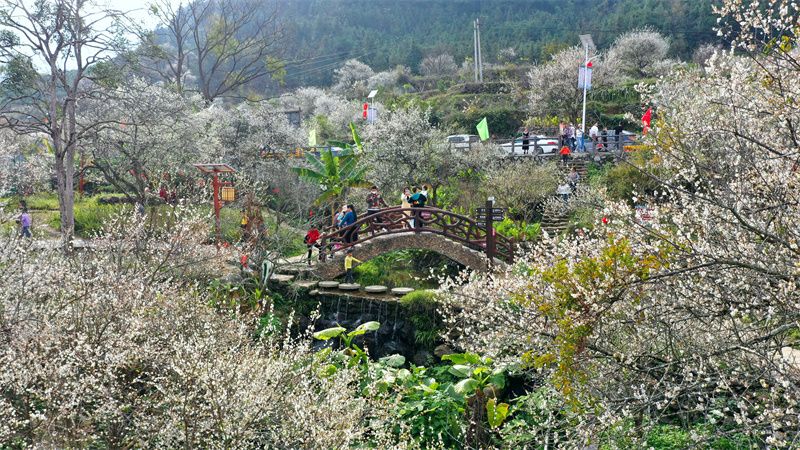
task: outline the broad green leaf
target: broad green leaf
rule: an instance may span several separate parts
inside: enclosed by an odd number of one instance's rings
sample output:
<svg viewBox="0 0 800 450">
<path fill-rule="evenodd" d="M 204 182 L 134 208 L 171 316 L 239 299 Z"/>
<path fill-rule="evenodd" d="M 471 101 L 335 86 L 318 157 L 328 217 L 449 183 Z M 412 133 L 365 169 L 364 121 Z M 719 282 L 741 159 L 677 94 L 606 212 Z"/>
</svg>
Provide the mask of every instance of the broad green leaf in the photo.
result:
<svg viewBox="0 0 800 450">
<path fill-rule="evenodd" d="M 490 372 L 491 369 L 488 367 L 484 366 L 480 366 L 480 367 L 475 368 L 473 372 L 474 375 L 479 376 L 484 374 Z"/>
<path fill-rule="evenodd" d="M 381 380 L 382 381 L 389 385 L 391 385 L 395 384 L 396 380 L 396 375 L 388 372 L 383 375 L 383 376 Z"/>
<path fill-rule="evenodd" d="M 404 356 L 398 354 L 394 354 L 382 358 L 378 361 L 382 362 L 388 366 L 397 368 L 404 365 L 406 360 Z"/>
<path fill-rule="evenodd" d="M 396 375 L 395 375 L 398 380 L 404 381 L 410 377 L 412 375 L 410 371 L 406 369 L 401 369 L 397 371 Z"/>
<path fill-rule="evenodd" d="M 320 376 L 325 377 L 331 376 L 332 375 L 336 373 L 338 369 L 335 365 L 331 364 L 330 364 L 326 366 L 320 371 Z"/>
<path fill-rule="evenodd" d="M 376 321 L 371 321 L 362 324 L 348 334 L 348 337 L 352 337 L 362 335 L 369 331 L 375 331 L 379 329 L 380 323 Z"/>
<path fill-rule="evenodd" d="M 506 382 L 506 377 L 505 373 L 501 371 L 500 373 L 495 372 L 489 377 L 488 382 L 493 385 L 499 389 L 504 389 Z"/>
<path fill-rule="evenodd" d="M 354 124 L 352 121 L 349 125 L 351 130 L 353 139 L 355 143 L 355 145 L 358 149 L 359 151 L 363 151 L 363 149 L 361 141 Z"/>
<path fill-rule="evenodd" d="M 460 381 L 454 386 L 455 392 L 462 395 L 469 395 L 477 389 L 479 384 L 477 380 L 471 378 L 467 378 Z"/>
<path fill-rule="evenodd" d="M 314 354 L 314 358 L 318 361 L 322 361 L 328 358 L 332 351 L 332 349 L 328 347 L 329 348 L 324 348 L 316 353 Z"/>
<path fill-rule="evenodd" d="M 312 336 L 316 339 L 321 340 L 328 340 L 339 336 L 344 333 L 346 329 L 342 327 L 333 327 L 331 328 L 325 329 L 314 333 Z"/>
<path fill-rule="evenodd" d="M 467 362 L 465 356 L 464 358 L 464 354 L 446 354 L 448 355 L 443 355 L 441 358 L 442 361 L 450 361 L 454 364 L 464 364 Z"/>
<path fill-rule="evenodd" d="M 456 364 L 469 364 L 478 365 L 482 363 L 480 356 L 474 353 L 462 353 L 456 354 L 443 355 L 441 359 L 444 361 L 448 360 Z"/>
<path fill-rule="evenodd" d="M 327 140 L 327 145 L 331 147 L 338 147 L 342 149 L 342 150 L 346 150 L 350 148 L 350 145 L 346 143 L 341 141 L 329 140 L 328 142 Z"/>
<path fill-rule="evenodd" d="M 462 378 L 469 378 L 472 374 L 473 370 L 471 366 L 458 364 L 449 368 L 448 372 L 453 375 Z"/>
<path fill-rule="evenodd" d="M 496 404 L 496 399 L 492 398 L 487 401 L 486 408 L 488 421 L 491 427 L 495 429 L 502 425 L 502 424 L 509 415 L 509 405 L 505 403 Z"/>
</svg>

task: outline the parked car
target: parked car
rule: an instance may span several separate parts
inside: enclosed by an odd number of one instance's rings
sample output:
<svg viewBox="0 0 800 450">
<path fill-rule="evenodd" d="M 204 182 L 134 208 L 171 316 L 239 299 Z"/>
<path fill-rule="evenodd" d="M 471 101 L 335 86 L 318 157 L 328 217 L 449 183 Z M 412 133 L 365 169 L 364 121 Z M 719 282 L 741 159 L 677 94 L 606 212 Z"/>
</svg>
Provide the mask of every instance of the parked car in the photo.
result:
<svg viewBox="0 0 800 450">
<path fill-rule="evenodd" d="M 545 154 L 555 154 L 558 150 L 558 138 L 539 135 L 534 135 L 529 137 L 529 144 L 528 155 Z M 507 155 L 524 155 L 523 146 L 523 138 L 519 137 L 512 141 L 499 145 Z"/>
<path fill-rule="evenodd" d="M 452 135 L 447 137 L 447 140 L 451 148 L 468 149 L 474 144 L 480 143 L 480 138 L 476 135 L 461 134 L 459 135 Z"/>
</svg>

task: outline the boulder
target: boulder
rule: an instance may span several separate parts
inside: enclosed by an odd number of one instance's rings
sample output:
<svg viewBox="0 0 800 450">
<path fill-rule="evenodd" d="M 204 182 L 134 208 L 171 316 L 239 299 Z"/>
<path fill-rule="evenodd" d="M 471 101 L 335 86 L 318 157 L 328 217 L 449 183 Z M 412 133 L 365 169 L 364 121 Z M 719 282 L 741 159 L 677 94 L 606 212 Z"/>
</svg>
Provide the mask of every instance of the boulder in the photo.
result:
<svg viewBox="0 0 800 450">
<path fill-rule="evenodd" d="M 433 359 L 433 355 L 429 351 L 421 350 L 414 353 L 412 360 L 413 363 L 418 366 L 429 366 Z"/>
<path fill-rule="evenodd" d="M 447 345 L 446 344 L 442 344 L 437 346 L 436 346 L 434 350 L 434 355 L 438 358 L 440 358 L 445 355 L 455 353 L 455 351 Z"/>
</svg>

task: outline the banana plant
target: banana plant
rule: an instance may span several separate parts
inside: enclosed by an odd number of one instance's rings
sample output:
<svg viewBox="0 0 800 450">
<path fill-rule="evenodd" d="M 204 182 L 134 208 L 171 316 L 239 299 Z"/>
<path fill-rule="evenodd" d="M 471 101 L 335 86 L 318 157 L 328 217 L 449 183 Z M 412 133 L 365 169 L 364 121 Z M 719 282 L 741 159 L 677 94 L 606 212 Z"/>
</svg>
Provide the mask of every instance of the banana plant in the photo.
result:
<svg viewBox="0 0 800 450">
<path fill-rule="evenodd" d="M 496 398 L 499 391 L 505 387 L 506 377 L 506 367 L 493 367 L 493 360 L 489 357 L 482 357 L 474 353 L 442 355 L 442 361 L 449 361 L 454 364 L 449 368 L 448 372 L 462 379 L 454 387 L 456 393 L 469 397 L 483 397 L 485 393 L 489 398 L 485 404 L 489 424 L 491 428 L 496 429 L 505 421 L 509 414 L 509 405 L 505 403 L 498 403 Z"/>
<path fill-rule="evenodd" d="M 332 225 L 340 202 L 345 198 L 350 188 L 367 188 L 372 185 L 366 179 L 366 168 L 359 165 L 359 155 L 355 152 L 363 150 L 360 138 L 356 131 L 355 126 L 351 123 L 351 129 L 355 143 L 355 147 L 347 143 L 335 141 L 328 141 L 329 147 L 321 151 L 319 156 L 309 153 L 305 154 L 308 167 L 296 167 L 292 169 L 302 179 L 318 185 L 322 192 L 316 199 L 316 203 L 322 205 L 328 204 L 330 208 Z M 343 149 L 337 156 L 333 154 L 332 147 L 339 147 Z"/>
<path fill-rule="evenodd" d="M 326 329 L 313 333 L 313 338 L 320 340 L 325 341 L 335 338 L 339 338 L 341 344 L 344 348 L 343 353 L 349 358 L 348 365 L 349 367 L 368 362 L 368 358 L 366 352 L 353 342 L 354 338 L 364 334 L 369 331 L 375 331 L 379 329 L 380 323 L 376 321 L 370 321 L 362 324 L 352 331 L 348 332 L 344 327 L 339 326 Z M 327 371 L 330 371 L 330 367 L 328 367 Z"/>
</svg>

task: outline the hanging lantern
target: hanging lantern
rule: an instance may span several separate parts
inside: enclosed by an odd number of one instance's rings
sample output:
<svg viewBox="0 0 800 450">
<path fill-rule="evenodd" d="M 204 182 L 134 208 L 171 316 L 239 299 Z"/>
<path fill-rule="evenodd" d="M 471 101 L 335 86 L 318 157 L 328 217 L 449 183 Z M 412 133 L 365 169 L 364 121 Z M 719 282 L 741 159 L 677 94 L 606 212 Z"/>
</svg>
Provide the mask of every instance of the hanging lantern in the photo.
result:
<svg viewBox="0 0 800 450">
<path fill-rule="evenodd" d="M 221 197 L 222 201 L 229 202 L 233 202 L 235 199 L 235 188 L 231 186 L 223 186 L 221 189 Z"/>
</svg>

